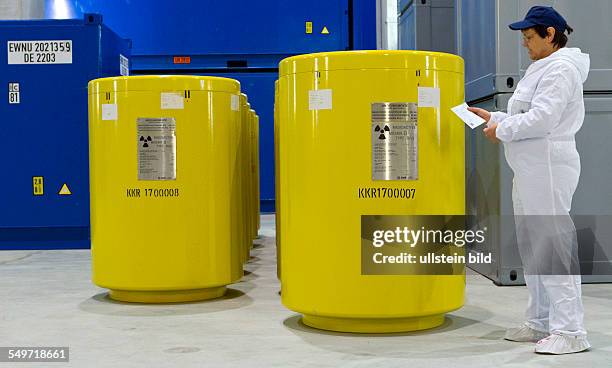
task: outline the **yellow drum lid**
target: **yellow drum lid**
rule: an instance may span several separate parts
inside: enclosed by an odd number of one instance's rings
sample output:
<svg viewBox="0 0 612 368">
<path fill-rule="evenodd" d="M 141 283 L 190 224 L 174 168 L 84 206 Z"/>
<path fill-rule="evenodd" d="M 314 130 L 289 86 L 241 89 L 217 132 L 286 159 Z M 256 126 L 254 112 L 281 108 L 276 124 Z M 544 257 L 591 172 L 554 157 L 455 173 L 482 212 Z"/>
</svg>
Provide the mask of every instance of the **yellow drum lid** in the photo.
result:
<svg viewBox="0 0 612 368">
<path fill-rule="evenodd" d="M 456 55 L 437 52 L 402 50 L 369 50 L 367 51 L 350 51 L 328 52 L 300 55 L 283 59 L 279 65 L 279 76 L 306 72 L 344 70 L 391 69 L 430 70 L 464 73 L 464 63 L 462 58 Z"/>
<path fill-rule="evenodd" d="M 129 76 L 102 78 L 90 81 L 88 86 L 90 94 L 95 94 L 107 92 L 148 91 L 182 91 L 186 90 L 195 91 L 208 91 L 225 92 L 237 94 L 240 93 L 240 83 L 236 80 L 228 78 L 219 77 L 201 76 L 155 75 L 157 76 Z"/>
</svg>

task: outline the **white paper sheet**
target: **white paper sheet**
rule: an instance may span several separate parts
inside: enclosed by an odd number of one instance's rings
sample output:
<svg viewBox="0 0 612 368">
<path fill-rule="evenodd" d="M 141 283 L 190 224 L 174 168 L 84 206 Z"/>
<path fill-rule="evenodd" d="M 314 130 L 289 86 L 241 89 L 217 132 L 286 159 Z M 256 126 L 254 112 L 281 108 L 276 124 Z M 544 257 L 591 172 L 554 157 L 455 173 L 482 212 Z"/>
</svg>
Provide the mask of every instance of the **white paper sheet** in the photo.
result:
<svg viewBox="0 0 612 368">
<path fill-rule="evenodd" d="M 468 106 L 464 101 L 464 103 L 450 109 L 467 125 L 472 129 L 476 128 L 486 122 L 486 121 L 477 115 L 467 110 Z"/>
</svg>

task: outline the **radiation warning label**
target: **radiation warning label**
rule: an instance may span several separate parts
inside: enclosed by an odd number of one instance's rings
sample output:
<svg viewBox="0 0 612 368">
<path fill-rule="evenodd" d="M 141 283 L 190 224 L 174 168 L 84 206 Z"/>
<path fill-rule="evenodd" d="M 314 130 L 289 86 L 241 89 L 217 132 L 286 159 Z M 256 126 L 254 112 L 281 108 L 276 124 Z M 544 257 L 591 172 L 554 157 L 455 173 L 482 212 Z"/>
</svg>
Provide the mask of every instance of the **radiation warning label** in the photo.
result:
<svg viewBox="0 0 612 368">
<path fill-rule="evenodd" d="M 417 103 L 372 103 L 371 109 L 372 173 L 372 180 L 418 180 L 418 130 Z"/>
<path fill-rule="evenodd" d="M 174 118 L 137 118 L 137 125 L 138 180 L 176 180 L 176 122 Z"/>
</svg>

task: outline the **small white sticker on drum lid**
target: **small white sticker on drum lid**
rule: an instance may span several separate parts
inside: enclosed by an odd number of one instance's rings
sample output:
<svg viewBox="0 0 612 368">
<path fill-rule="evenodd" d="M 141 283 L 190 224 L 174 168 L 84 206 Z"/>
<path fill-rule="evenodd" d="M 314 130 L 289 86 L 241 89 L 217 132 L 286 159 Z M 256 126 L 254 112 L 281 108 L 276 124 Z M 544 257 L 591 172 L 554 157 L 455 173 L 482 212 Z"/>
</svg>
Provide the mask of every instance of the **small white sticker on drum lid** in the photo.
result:
<svg viewBox="0 0 612 368">
<path fill-rule="evenodd" d="M 184 109 L 184 98 L 182 93 L 176 92 L 161 92 L 161 110 L 168 109 Z"/>
<path fill-rule="evenodd" d="M 418 107 L 429 107 L 440 108 L 440 89 L 435 87 L 418 87 Z"/>
<path fill-rule="evenodd" d="M 237 95 L 233 95 L 232 93 L 231 98 L 231 110 L 234 111 L 239 111 L 239 96 Z"/>
<path fill-rule="evenodd" d="M 118 116 L 118 111 L 117 104 L 102 104 L 102 120 L 117 120 Z"/>
<path fill-rule="evenodd" d="M 332 89 L 323 89 L 321 90 L 309 90 L 309 110 L 332 110 Z"/>
</svg>

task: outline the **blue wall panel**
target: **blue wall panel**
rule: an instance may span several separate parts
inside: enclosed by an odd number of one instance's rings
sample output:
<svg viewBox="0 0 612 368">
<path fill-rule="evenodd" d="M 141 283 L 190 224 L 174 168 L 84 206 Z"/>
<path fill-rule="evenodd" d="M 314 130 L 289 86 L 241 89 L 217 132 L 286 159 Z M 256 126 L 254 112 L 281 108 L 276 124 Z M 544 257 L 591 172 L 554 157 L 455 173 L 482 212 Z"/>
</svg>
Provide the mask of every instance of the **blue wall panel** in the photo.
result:
<svg viewBox="0 0 612 368">
<path fill-rule="evenodd" d="M 317 0 L 299 1 L 277 0 L 254 1 L 248 0 L 221 1 L 215 0 L 186 0 L 178 1 L 156 0 L 47 0 L 47 14 L 48 18 L 77 17 L 86 12 L 98 12 L 104 15 L 105 22 L 117 32 L 132 39 L 134 47 L 133 55 L 226 54 L 292 54 L 343 49 L 348 45 L 348 0 Z M 305 33 L 305 21 L 313 21 L 313 33 L 309 35 Z M 324 26 L 331 32 L 326 35 L 320 33 Z"/>
<path fill-rule="evenodd" d="M 274 84 L 277 77 L 277 73 L 263 72 L 257 73 L 225 73 L 218 75 L 239 80 L 241 84 L 242 91 L 247 94 L 252 107 L 255 109 L 260 118 L 260 150 L 259 154 L 260 164 L 260 174 L 261 212 L 274 212 L 275 185 L 274 138 L 273 122 L 274 92 Z"/>
<path fill-rule="evenodd" d="M 376 0 L 353 0 L 349 3 L 352 9 L 352 35 L 353 43 L 351 49 L 360 50 L 371 50 L 376 49 L 377 45 L 376 22 Z"/>
</svg>

